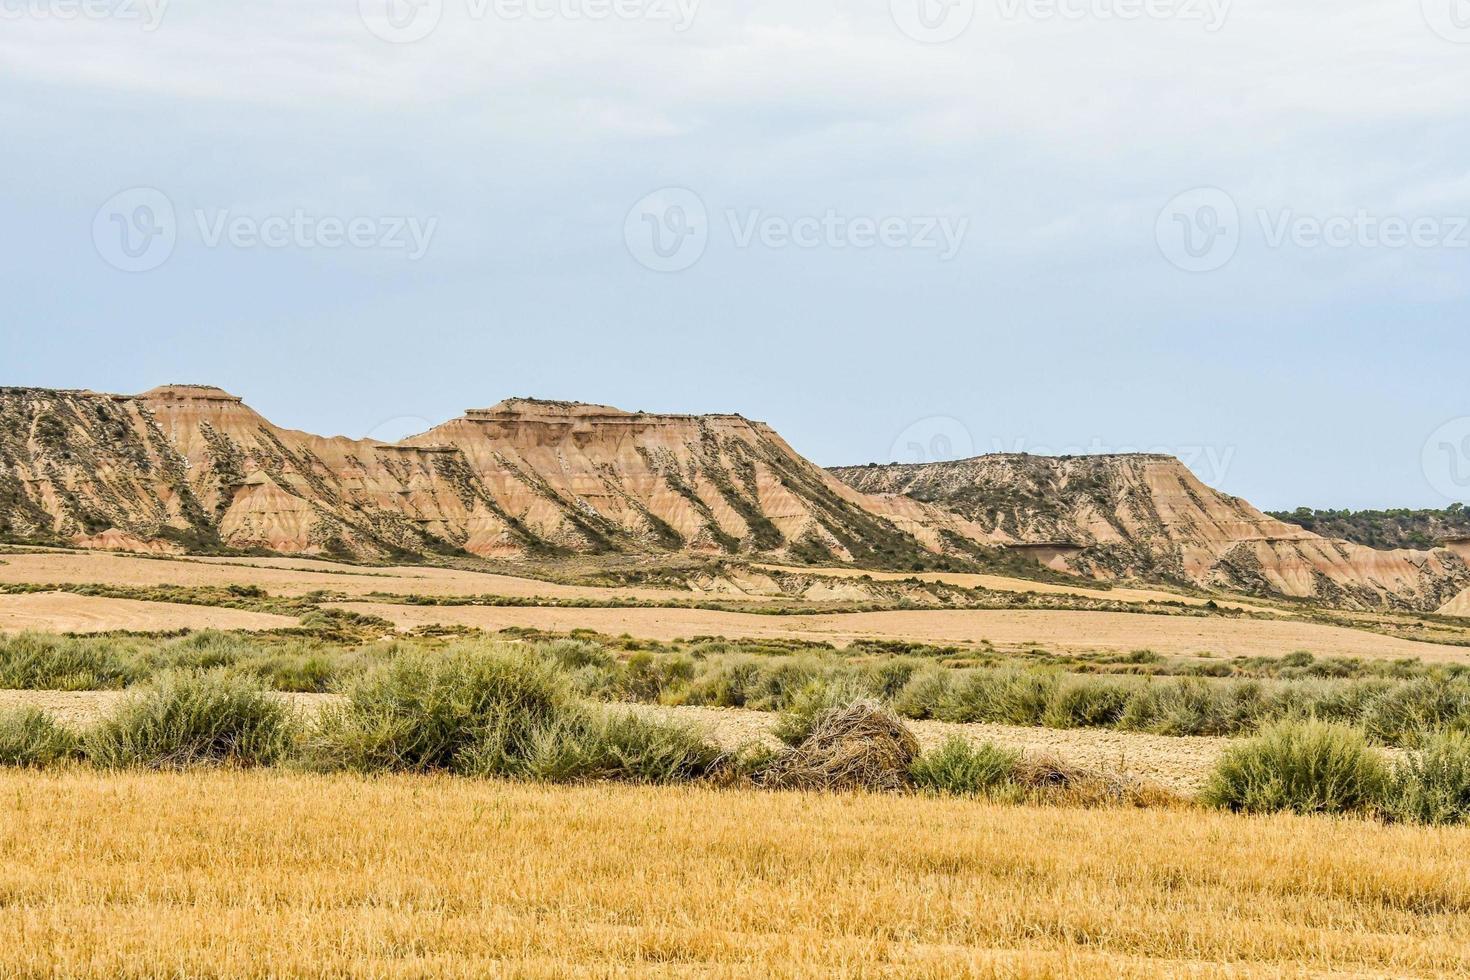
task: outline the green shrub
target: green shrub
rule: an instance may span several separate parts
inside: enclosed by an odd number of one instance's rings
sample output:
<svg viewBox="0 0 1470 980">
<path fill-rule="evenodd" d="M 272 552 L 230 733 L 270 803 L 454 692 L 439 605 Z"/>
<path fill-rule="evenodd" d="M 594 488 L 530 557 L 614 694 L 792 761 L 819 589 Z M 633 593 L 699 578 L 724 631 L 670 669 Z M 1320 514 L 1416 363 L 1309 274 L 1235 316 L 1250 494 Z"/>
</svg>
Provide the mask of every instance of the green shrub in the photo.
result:
<svg viewBox="0 0 1470 980">
<path fill-rule="evenodd" d="M 1470 727 L 1470 683 L 1465 679 L 1437 674 L 1387 686 L 1363 711 L 1362 723 L 1372 737 L 1389 745 L 1413 745 L 1423 733 L 1446 729 L 1462 729 Z"/>
<path fill-rule="evenodd" d="M 569 782 L 601 779 L 643 783 L 670 783 L 703 778 L 711 775 L 724 760 L 723 751 L 690 726 L 643 718 L 625 711 L 602 710 L 577 713 L 537 732 L 523 770 L 528 777 L 550 782 Z"/>
<path fill-rule="evenodd" d="M 466 643 L 438 654 L 406 653 L 364 674 L 347 689 L 347 703 L 324 712 L 310 755 L 312 763 L 327 768 L 421 771 L 459 769 L 461 752 L 474 751 L 463 763 L 478 772 L 512 773 L 528 755 L 537 733 L 561 720 L 578 705 L 565 676 L 552 662 L 521 648 Z"/>
<path fill-rule="evenodd" d="M 973 744 L 958 736 L 949 738 L 940 748 L 920 756 L 911 766 L 910 775 L 918 788 L 932 792 L 959 795 L 977 795 L 1011 783 L 1021 760 L 1020 752 L 998 747 L 990 743 Z"/>
<path fill-rule="evenodd" d="M 1063 683 L 1047 707 L 1042 719 L 1046 726 L 1055 728 L 1110 727 L 1117 725 L 1123 715 L 1131 693 L 1129 688 L 1121 684 L 1088 679 L 1082 679 Z"/>
<path fill-rule="evenodd" d="M 1414 751 L 1408 753 L 1396 769 L 1390 814 L 1403 821 L 1431 824 L 1463 823 L 1470 819 L 1470 736 L 1463 732 L 1449 732 L 1426 737 Z"/>
<path fill-rule="evenodd" d="M 928 667 L 913 674 L 905 685 L 894 698 L 893 707 L 896 713 L 903 717 L 919 720 L 935 718 L 946 700 L 951 679 L 951 672 L 939 667 Z"/>
<path fill-rule="evenodd" d="M 1016 670 L 981 670 L 968 673 L 950 684 L 936 714 L 939 719 L 955 722 L 982 722 L 1019 725 L 1039 725 L 1060 685 L 1059 679 L 1055 674 Z"/>
<path fill-rule="evenodd" d="M 1228 748 L 1210 778 L 1202 797 L 1209 804 L 1242 812 L 1365 813 L 1376 811 L 1382 806 L 1390 781 L 1390 770 L 1382 756 L 1370 747 L 1361 731 L 1327 722 L 1277 722 L 1246 742 Z"/>
<path fill-rule="evenodd" d="M 77 740 L 70 731 L 56 724 L 51 716 L 35 708 L 25 708 L 0 714 L 0 766 L 43 767 L 74 757 L 77 751 Z"/>
<path fill-rule="evenodd" d="M 646 651 L 634 654 L 623 666 L 617 682 L 617 693 L 622 699 L 650 703 L 658 703 L 666 692 L 686 683 L 694 676 L 695 668 L 693 660 L 685 656 L 655 655 Z"/>
<path fill-rule="evenodd" d="M 855 676 L 845 676 L 833 682 L 812 681 L 792 698 L 772 730 L 774 735 L 788 745 L 796 746 L 806 741 L 818 724 L 834 709 L 858 701 L 872 698 L 873 693 L 868 686 Z"/>
<path fill-rule="evenodd" d="M 132 695 L 111 716 L 83 734 L 83 747 L 87 758 L 95 764 L 111 768 L 124 767 L 175 768 L 201 764 L 267 765 L 283 757 L 291 746 L 297 731 L 297 720 L 284 704 L 250 682 L 218 673 L 179 673 L 164 675 L 149 688 Z"/>
<path fill-rule="evenodd" d="M 54 690 L 77 691 L 122 688 L 134 678 L 134 671 L 126 660 L 118 655 L 109 641 L 98 639 L 82 639 L 34 633 L 22 633 L 14 636 L 0 636 L 0 688 L 23 690 Z"/>
</svg>

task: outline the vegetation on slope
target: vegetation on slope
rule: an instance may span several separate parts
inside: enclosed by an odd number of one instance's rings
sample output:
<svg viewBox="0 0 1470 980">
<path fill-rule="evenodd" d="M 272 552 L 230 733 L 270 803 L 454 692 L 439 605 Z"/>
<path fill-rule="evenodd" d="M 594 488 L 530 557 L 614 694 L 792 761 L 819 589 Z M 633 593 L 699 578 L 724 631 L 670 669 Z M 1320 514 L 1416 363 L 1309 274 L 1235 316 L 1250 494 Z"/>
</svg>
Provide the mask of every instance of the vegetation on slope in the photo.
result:
<svg viewBox="0 0 1470 980">
<path fill-rule="evenodd" d="M 1470 510 L 1461 502 L 1442 509 L 1336 510 L 1302 507 L 1286 512 L 1273 512 L 1271 516 L 1325 537 L 1344 540 L 1382 550 L 1403 548 L 1421 550 L 1437 547 L 1446 539 L 1470 538 Z"/>
</svg>

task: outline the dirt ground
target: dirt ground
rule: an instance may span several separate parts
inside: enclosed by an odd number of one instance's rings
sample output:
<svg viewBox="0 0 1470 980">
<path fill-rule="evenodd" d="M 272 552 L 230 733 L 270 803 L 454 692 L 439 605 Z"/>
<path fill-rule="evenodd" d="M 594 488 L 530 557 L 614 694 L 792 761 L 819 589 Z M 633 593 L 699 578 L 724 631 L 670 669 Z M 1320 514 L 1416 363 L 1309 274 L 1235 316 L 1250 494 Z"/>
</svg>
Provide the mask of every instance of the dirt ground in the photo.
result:
<svg viewBox="0 0 1470 980">
<path fill-rule="evenodd" d="M 876 581 L 901 581 L 909 579 L 952 585 L 963 588 L 981 588 L 1004 592 L 1067 595 L 1119 602 L 1178 602 L 1192 606 L 1202 606 L 1211 600 L 1162 590 L 1129 588 L 1098 589 L 985 574 L 937 572 L 901 573 L 870 572 L 859 569 L 841 568 L 797 568 L 779 565 L 759 564 L 754 567 L 772 571 L 788 572 L 843 579 L 870 577 Z M 1248 609 L 1286 615 L 1286 611 L 1232 599 L 1216 598 L 1215 602 L 1223 608 Z"/>
<path fill-rule="evenodd" d="M 983 724 L 956 724 L 928 721 L 906 721 L 926 751 L 957 735 L 973 742 L 991 742 L 1037 755 L 1054 756 L 1071 765 L 1152 783 L 1186 794 L 1196 792 L 1229 740 L 1221 738 L 1169 737 L 1095 729 L 1058 730 Z M 630 704 L 617 706 L 640 714 L 688 722 L 704 731 L 711 739 L 732 750 L 750 743 L 781 744 L 770 733 L 779 716 L 772 713 L 735 709 L 692 707 L 668 707 Z M 93 723 L 116 707 L 128 694 L 122 691 L 95 691 L 77 692 L 0 690 L 0 711 L 33 706 L 52 714 L 58 722 L 77 728 Z M 339 697 L 335 695 L 278 694 L 311 717 Z"/>
<path fill-rule="evenodd" d="M 491 594 L 514 597 L 539 597 L 604 600 L 614 598 L 661 599 L 672 597 L 688 598 L 690 593 L 646 588 L 600 588 L 563 585 L 503 575 L 427 567 L 368 568 L 308 559 L 245 558 L 168 560 L 101 552 L 52 552 L 32 554 L 0 553 L 0 583 L 43 584 L 106 584 L 148 587 L 162 585 L 197 586 L 256 585 L 277 596 L 296 597 L 319 589 L 361 597 L 373 592 L 443 596 Z"/>
<path fill-rule="evenodd" d="M 1050 610 L 933 610 L 782 616 L 693 609 L 528 608 L 456 606 L 424 607 L 350 601 L 344 608 L 385 618 L 404 629 L 431 624 L 462 625 L 492 630 L 519 627 L 561 632 L 582 628 L 606 634 L 665 640 L 704 636 L 736 638 L 794 637 L 845 645 L 856 639 L 887 639 L 944 644 L 991 643 L 1002 651 L 1037 645 L 1053 652 L 1127 652 L 1146 648 L 1165 655 L 1278 656 L 1303 649 L 1319 656 L 1352 656 L 1368 658 L 1419 658 L 1427 662 L 1470 662 L 1470 648 L 1417 642 L 1346 628 L 1289 620 L 1255 620 Z"/>
<path fill-rule="evenodd" d="M 85 596 L 53 592 L 0 596 L 0 632 L 16 632 L 28 630 L 87 633 L 120 630 L 143 632 L 161 632 L 181 629 L 268 630 L 297 626 L 297 620 L 290 617 L 224 608 Z"/>
<path fill-rule="evenodd" d="M 1224 738 L 1172 737 L 1094 729 L 1059 730 L 987 724 L 966 724 L 905 720 L 905 724 L 914 732 L 925 751 L 935 748 L 955 735 L 972 742 L 989 742 L 1040 756 L 1053 756 L 1071 765 L 1113 775 L 1127 776 L 1190 795 L 1198 791 L 1229 740 Z M 775 746 L 782 744 L 770 733 L 778 718 L 777 714 L 739 709 L 629 705 L 628 709 L 644 714 L 680 720 L 701 727 L 719 744 L 733 749 L 752 742 Z"/>
</svg>

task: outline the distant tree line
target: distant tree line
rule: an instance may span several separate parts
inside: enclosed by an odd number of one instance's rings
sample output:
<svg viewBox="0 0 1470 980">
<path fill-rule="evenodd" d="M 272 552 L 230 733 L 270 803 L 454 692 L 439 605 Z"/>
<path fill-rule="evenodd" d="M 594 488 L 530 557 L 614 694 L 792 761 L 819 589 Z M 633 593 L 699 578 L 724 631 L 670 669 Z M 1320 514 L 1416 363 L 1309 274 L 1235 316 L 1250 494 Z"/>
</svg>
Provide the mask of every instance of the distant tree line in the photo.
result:
<svg viewBox="0 0 1470 980">
<path fill-rule="evenodd" d="M 1346 540 L 1378 549 L 1410 548 L 1425 549 L 1436 547 L 1449 538 L 1470 538 L 1470 510 L 1464 503 L 1456 503 L 1444 509 L 1339 510 L 1302 507 L 1286 512 L 1272 512 L 1271 516 L 1326 537 Z"/>
</svg>

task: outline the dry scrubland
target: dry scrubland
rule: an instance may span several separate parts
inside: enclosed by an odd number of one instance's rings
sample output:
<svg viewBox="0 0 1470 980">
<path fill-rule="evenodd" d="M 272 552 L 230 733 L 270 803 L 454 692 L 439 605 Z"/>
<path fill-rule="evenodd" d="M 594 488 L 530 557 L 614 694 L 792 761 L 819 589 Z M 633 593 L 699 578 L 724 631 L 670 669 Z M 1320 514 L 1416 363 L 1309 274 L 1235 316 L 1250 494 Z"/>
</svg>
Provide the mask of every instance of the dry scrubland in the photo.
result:
<svg viewBox="0 0 1470 980">
<path fill-rule="evenodd" d="M 1470 648 L 1412 641 L 1349 628 L 1297 621 L 1187 617 L 1084 611 L 1018 610 L 935 610 L 771 616 L 700 609 L 644 609 L 449 606 L 429 607 L 350 601 L 339 605 L 350 611 L 384 618 L 405 629 L 431 625 L 463 626 L 491 630 L 522 627 L 561 633 L 581 628 L 611 635 L 625 634 L 664 641 L 698 635 L 761 638 L 789 637 L 844 645 L 858 639 L 882 639 L 941 644 L 990 642 L 1002 650 L 1038 645 L 1061 653 L 1150 649 L 1169 656 L 1210 652 L 1220 656 L 1278 656 L 1301 649 L 1320 655 L 1394 659 L 1418 658 L 1428 662 L 1470 662 Z"/>
<path fill-rule="evenodd" d="M 1269 976 L 1328 973 L 1391 976 L 1470 974 L 1470 881 L 1462 872 L 1470 828 L 1414 826 L 1380 820 L 1229 815 L 1160 794 L 1141 810 L 1112 797 L 1081 810 L 1070 795 L 925 796 L 917 776 L 899 793 L 800 793 L 695 783 L 554 785 L 459 776 L 310 774 L 292 763 L 256 771 L 206 765 L 180 772 L 85 768 L 76 752 L 44 769 L 0 772 L 0 975 L 724 975 Z M 1162 656 L 1280 657 L 1295 650 L 1368 661 L 1352 668 L 1417 711 L 1445 679 L 1470 651 L 1303 621 L 1032 610 L 947 610 L 771 616 L 701 609 L 420 606 L 348 601 L 336 607 L 380 616 L 401 628 L 438 624 L 596 631 L 667 640 L 695 635 L 934 642 L 1024 665 L 1018 650 L 1037 643 L 1058 654 L 1153 649 L 1148 658 L 1054 665 L 1050 668 L 1173 667 Z M 670 597 L 670 590 L 597 589 L 434 569 L 360 569 L 296 559 L 179 562 L 67 553 L 3 556 L 0 581 L 262 587 L 278 598 L 317 592 L 623 598 Z M 943 712 L 907 721 L 927 759 L 957 736 L 1194 796 L 1225 754 L 1230 740 L 1114 730 L 942 722 Z M 684 655 L 555 641 L 545 650 L 600 699 L 586 710 L 635 713 L 646 720 L 688 722 L 726 754 L 757 741 L 773 746 L 781 717 L 769 711 L 643 703 L 704 688 L 663 669 Z M 341 696 L 319 693 L 372 664 L 380 621 L 350 640 L 195 635 L 180 641 L 101 639 L 64 643 L 138 646 L 127 683 L 145 687 L 150 643 L 204 669 L 303 681 L 313 660 L 332 684 L 275 690 L 311 720 Z M 0 622 L 60 629 L 285 628 L 297 619 L 244 609 L 55 593 L 0 596 Z M 754 674 L 798 667 L 775 708 L 801 702 L 808 670 L 819 687 L 862 670 L 877 678 L 906 660 L 905 692 L 938 667 L 916 656 L 821 657 L 720 650 L 717 643 L 688 667 L 709 673 L 707 691 L 761 692 Z M 85 657 L 74 671 L 0 695 L 0 710 L 39 706 L 80 731 L 132 697 L 124 690 L 48 690 L 83 680 Z M 935 702 L 989 711 L 981 688 L 958 687 Z M 1147 678 L 1073 676 L 1049 698 L 1083 685 L 1153 683 Z M 1215 691 L 1227 682 L 1170 675 L 1157 684 Z M 376 644 L 444 651 L 432 637 Z M 280 649 L 241 652 L 233 646 L 271 643 Z M 134 766 L 173 765 L 168 759 L 140 757 Z M 1302 690 L 1348 688 L 1327 678 Z M 121 674 L 87 682 L 123 686 Z"/>
<path fill-rule="evenodd" d="M 698 788 L 546 787 L 425 777 L 319 777 L 274 773 L 104 774 L 64 771 L 50 774 L 0 773 L 0 933 L 0 973 L 118 975 L 362 974 L 392 976 L 596 973 L 771 975 L 854 973 L 917 975 L 1232 976 L 1341 971 L 1362 975 L 1446 975 L 1470 972 L 1470 888 L 1461 863 L 1470 832 L 1295 817 L 1246 818 L 1195 811 L 1067 810 L 912 797 L 741 792 Z"/>
<path fill-rule="evenodd" d="M 1230 740 L 1217 737 L 1166 736 L 1101 730 L 1064 730 L 994 724 L 965 724 L 906 720 L 924 751 L 936 749 L 953 736 L 975 745 L 989 743 L 1043 757 L 1053 757 L 1075 767 L 1136 780 L 1190 796 L 1200 789 Z M 729 708 L 675 707 L 629 704 L 618 707 L 648 717 L 691 725 L 730 752 L 755 744 L 773 748 L 781 745 L 774 732 L 780 717 L 775 713 Z M 128 699 L 125 691 L 0 691 L 0 712 L 29 708 L 44 710 L 59 723 L 78 730 L 99 722 Z M 342 701 L 338 695 L 276 694 L 308 717 L 316 717 L 324 706 Z"/>
</svg>

